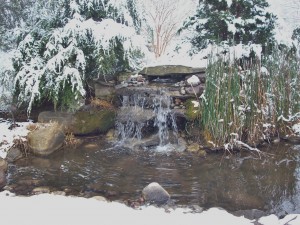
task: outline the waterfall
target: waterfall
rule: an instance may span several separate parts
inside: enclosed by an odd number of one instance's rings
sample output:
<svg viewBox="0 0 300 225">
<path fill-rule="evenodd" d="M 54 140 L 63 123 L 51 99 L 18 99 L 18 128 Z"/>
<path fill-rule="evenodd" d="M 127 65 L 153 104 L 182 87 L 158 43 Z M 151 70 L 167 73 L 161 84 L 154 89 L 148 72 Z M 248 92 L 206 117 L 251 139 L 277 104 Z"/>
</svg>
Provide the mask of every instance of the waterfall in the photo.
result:
<svg viewBox="0 0 300 225">
<path fill-rule="evenodd" d="M 172 98 L 166 94 L 165 90 L 158 90 L 157 93 L 149 95 L 140 94 L 126 95 L 122 96 L 122 106 L 118 113 L 116 124 L 116 133 L 119 139 L 121 144 L 124 143 L 132 142 L 133 140 L 142 141 L 143 135 L 143 130 L 148 130 L 155 131 L 159 139 L 159 143 L 157 145 L 161 147 L 169 144 L 173 141 L 170 137 L 172 133 L 177 145 L 177 135 L 178 131 L 174 115 L 171 109 Z"/>
<path fill-rule="evenodd" d="M 170 109 L 172 99 L 170 96 L 166 95 L 164 91 L 162 89 L 160 95 L 155 96 L 153 100 L 154 112 L 155 115 L 154 126 L 158 127 L 158 134 L 160 142 L 159 146 L 163 146 L 168 144 L 170 143 L 169 136 L 170 138 L 169 131 L 169 124 L 170 126 L 172 131 L 176 138 L 178 133 L 177 126 L 175 120 L 174 115 L 171 111 L 171 107 Z"/>
</svg>

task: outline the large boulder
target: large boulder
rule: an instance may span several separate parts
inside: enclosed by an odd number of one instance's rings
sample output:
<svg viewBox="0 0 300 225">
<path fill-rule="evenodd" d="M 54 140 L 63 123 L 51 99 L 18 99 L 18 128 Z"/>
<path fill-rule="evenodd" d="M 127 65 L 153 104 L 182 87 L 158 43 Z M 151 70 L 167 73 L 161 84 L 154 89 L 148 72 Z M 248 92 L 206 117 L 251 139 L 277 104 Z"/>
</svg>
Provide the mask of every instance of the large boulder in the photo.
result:
<svg viewBox="0 0 300 225">
<path fill-rule="evenodd" d="M 0 170 L 0 191 L 6 184 L 6 173 L 4 173 L 4 172 Z"/>
<path fill-rule="evenodd" d="M 99 109 L 92 107 L 85 106 L 85 110 L 77 111 L 76 113 L 58 112 L 53 112 L 47 111 L 39 113 L 38 122 L 43 123 L 56 122 L 60 124 L 64 132 L 72 133 L 76 135 L 86 135 L 96 133 L 105 133 L 114 126 L 115 112 L 111 109 Z"/>
<path fill-rule="evenodd" d="M 0 157 L 0 189 L 2 189 L 6 184 L 6 173 L 8 168 L 8 164 L 7 164 L 6 160 L 5 160 Z"/>
<path fill-rule="evenodd" d="M 165 204 L 169 201 L 170 197 L 169 193 L 165 190 L 162 186 L 155 182 L 154 182 L 152 183 L 151 183 L 143 189 L 142 194 L 143 197 L 145 201 L 153 204 L 160 205 Z"/>
<path fill-rule="evenodd" d="M 96 82 L 94 86 L 95 90 L 95 97 L 98 98 L 102 99 L 109 100 L 113 99 L 115 95 L 115 89 L 113 85 L 109 83 L 100 82 Z"/>
<path fill-rule="evenodd" d="M 51 123 L 47 126 L 43 127 L 41 127 L 29 133 L 27 137 L 28 139 L 28 144 L 31 151 L 35 154 L 41 156 L 47 156 L 51 154 L 62 147 L 64 143 L 65 137 L 64 133 L 62 131 L 60 126 L 56 123 Z"/>
<path fill-rule="evenodd" d="M 3 171 L 5 173 L 7 171 L 8 167 L 8 163 L 5 161 L 7 160 L 5 160 L 0 157 L 0 171 Z"/>
<path fill-rule="evenodd" d="M 101 110 L 79 111 L 74 114 L 74 120 L 70 127 L 70 130 L 73 134 L 78 135 L 86 135 L 96 133 L 105 133 L 109 131 L 110 129 L 114 127 L 115 119 L 115 112 L 112 110 L 106 109 Z"/>
<path fill-rule="evenodd" d="M 7 154 L 6 159 L 9 163 L 12 163 L 22 158 L 23 158 L 23 154 L 21 150 L 20 149 L 16 147 L 11 147 L 13 148 L 10 148 Z"/>
<path fill-rule="evenodd" d="M 73 113 L 65 112 L 59 112 L 47 111 L 43 111 L 45 112 L 41 112 L 38 116 L 38 122 L 41 123 L 45 123 L 56 122 L 61 125 L 63 129 L 68 130 L 74 119 L 74 117 Z"/>
</svg>

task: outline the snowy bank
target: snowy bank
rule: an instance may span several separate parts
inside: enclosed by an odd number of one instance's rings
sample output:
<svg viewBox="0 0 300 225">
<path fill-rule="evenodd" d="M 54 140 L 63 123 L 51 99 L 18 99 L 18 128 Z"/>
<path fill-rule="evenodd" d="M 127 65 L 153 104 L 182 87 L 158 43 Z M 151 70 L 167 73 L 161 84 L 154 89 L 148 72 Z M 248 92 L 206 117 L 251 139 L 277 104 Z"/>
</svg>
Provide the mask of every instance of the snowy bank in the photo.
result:
<svg viewBox="0 0 300 225">
<path fill-rule="evenodd" d="M 128 224 L 132 225 L 139 224 L 147 225 L 160 224 L 168 224 L 177 225 L 187 224 L 192 225 L 196 224 L 215 225 L 253 225 L 253 221 L 247 219 L 243 217 L 236 217 L 222 209 L 212 208 L 201 213 L 190 213 L 188 209 L 179 208 L 166 213 L 163 209 L 150 206 L 139 209 L 132 209 L 120 203 L 99 201 L 95 199 L 87 199 L 79 197 L 70 197 L 48 194 L 44 194 L 28 197 L 14 196 L 8 192 L 0 192 L 0 211 L 3 216 L 1 218 L 1 224 L 20 225 L 37 225 L 41 224 L 45 225 L 49 224 L 54 225 L 66 224 L 79 225 L 85 224 L 90 225 L 108 224 L 112 225 L 117 224 Z M 289 225 L 300 225 L 300 215 L 289 215 L 283 219 L 279 220 L 276 216 L 273 215 L 264 217 L 259 220 L 264 225 L 282 225 L 289 221 Z"/>
<path fill-rule="evenodd" d="M 0 121 L 0 157 L 5 158 L 6 158 L 7 152 L 12 146 L 13 144 L 13 140 L 21 138 L 22 139 L 26 137 L 29 131 L 26 127 L 33 122 L 27 122 L 17 123 L 18 125 L 19 126 L 12 129 L 9 129 L 12 123 L 8 121 L 2 121 L 1 123 Z M 1 117 L 0 120 L 1 121 Z"/>
</svg>

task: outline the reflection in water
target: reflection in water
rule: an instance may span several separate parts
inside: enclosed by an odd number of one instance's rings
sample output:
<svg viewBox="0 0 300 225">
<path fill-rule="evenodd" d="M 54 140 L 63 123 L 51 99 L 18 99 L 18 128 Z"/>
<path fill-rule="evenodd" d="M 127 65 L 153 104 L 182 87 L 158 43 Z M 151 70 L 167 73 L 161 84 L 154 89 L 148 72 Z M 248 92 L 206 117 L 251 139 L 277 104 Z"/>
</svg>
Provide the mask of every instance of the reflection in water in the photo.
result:
<svg viewBox="0 0 300 225">
<path fill-rule="evenodd" d="M 177 205 L 199 205 L 203 207 L 211 207 L 215 206 L 222 207 L 230 211 L 253 208 L 276 213 L 289 212 L 300 213 L 300 148 L 280 144 L 264 150 L 270 154 L 265 157 L 259 158 L 255 155 L 244 153 L 226 156 L 218 154 L 211 154 L 205 159 L 185 153 L 176 152 L 164 154 L 149 150 L 133 151 L 126 149 L 115 149 L 105 143 L 99 143 L 99 140 L 89 140 L 90 144 L 95 141 L 100 148 L 85 148 L 86 143 L 76 149 L 65 150 L 54 154 L 48 158 L 40 158 L 32 157 L 18 161 L 16 165 L 9 165 L 9 185 L 15 192 L 28 195 L 35 186 L 48 186 L 55 190 L 68 190 L 70 194 L 76 194 L 86 196 L 103 195 L 113 200 L 125 200 L 129 198 L 138 198 L 143 188 L 152 181 L 160 183 L 171 195 Z"/>
</svg>

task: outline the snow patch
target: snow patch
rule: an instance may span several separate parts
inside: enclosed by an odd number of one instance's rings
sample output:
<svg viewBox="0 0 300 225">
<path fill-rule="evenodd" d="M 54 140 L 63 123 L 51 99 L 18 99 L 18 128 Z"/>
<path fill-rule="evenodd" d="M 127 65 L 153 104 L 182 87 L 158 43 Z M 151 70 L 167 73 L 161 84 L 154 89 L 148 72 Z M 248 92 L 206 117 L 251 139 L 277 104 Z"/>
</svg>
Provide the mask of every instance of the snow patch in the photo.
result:
<svg viewBox="0 0 300 225">
<path fill-rule="evenodd" d="M 26 127 L 30 124 L 32 124 L 32 122 L 26 122 L 18 123 L 19 127 L 16 127 L 11 130 L 8 128 L 11 126 L 11 122 L 7 121 L 3 121 L 1 122 L 0 123 L 0 132 L 1 130 L 0 137 L 0 157 L 2 158 L 6 158 L 7 152 L 13 145 L 13 140 L 16 139 L 21 139 L 26 140 L 25 138 L 27 135 L 29 131 Z M 1 117 L 0 120 L 1 121 Z"/>
</svg>

